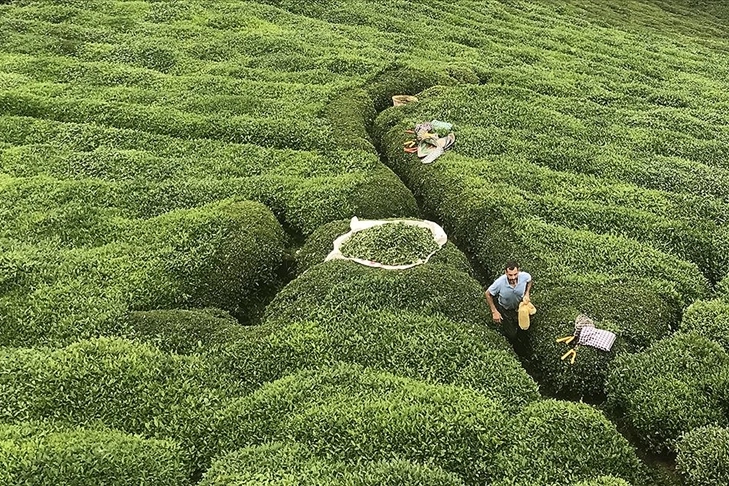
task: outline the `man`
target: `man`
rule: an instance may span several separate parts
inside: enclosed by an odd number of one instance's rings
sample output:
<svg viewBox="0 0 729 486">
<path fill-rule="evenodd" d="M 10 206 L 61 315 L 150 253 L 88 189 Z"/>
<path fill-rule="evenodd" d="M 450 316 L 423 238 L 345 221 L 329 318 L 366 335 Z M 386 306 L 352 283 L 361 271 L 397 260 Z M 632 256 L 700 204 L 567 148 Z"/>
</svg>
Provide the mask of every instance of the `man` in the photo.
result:
<svg viewBox="0 0 729 486">
<path fill-rule="evenodd" d="M 518 263 L 514 261 L 508 261 L 505 267 L 505 273 L 495 280 L 485 293 L 486 299 L 490 307 L 494 322 L 501 326 L 503 334 L 515 344 L 522 346 L 523 352 L 526 345 L 527 337 L 526 332 L 518 327 L 518 311 L 520 302 L 530 303 L 530 292 L 532 284 L 532 278 L 529 273 L 520 271 Z"/>
</svg>

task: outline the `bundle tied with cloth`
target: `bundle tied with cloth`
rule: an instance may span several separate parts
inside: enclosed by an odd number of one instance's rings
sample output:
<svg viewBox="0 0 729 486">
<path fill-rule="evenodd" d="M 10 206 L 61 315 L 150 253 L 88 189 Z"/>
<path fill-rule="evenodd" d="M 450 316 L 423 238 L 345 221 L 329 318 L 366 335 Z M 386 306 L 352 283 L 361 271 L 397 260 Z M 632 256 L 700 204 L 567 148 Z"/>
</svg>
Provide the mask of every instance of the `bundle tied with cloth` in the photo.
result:
<svg viewBox="0 0 729 486">
<path fill-rule="evenodd" d="M 523 330 L 528 330 L 530 326 L 530 316 L 535 314 L 536 310 L 535 306 L 531 302 L 527 303 L 522 301 L 519 305 L 518 312 L 518 323 L 519 327 Z"/>
<path fill-rule="evenodd" d="M 429 122 L 418 123 L 413 130 L 407 130 L 406 133 L 415 134 L 416 140 L 412 140 L 404 142 L 404 151 L 408 153 L 416 153 L 423 163 L 428 164 L 433 162 L 454 144 L 455 140 L 455 135 L 452 130 L 453 124 L 437 120 L 433 120 Z"/>
<path fill-rule="evenodd" d="M 609 331 L 596 328 L 592 319 L 584 314 L 579 314 L 576 318 L 574 324 L 574 335 L 559 338 L 555 341 L 570 344 L 576 341 L 575 347 L 571 349 L 561 356 L 561 360 L 570 359 L 570 364 L 574 364 L 576 357 L 577 350 L 579 346 L 589 346 L 602 351 L 609 352 L 611 349 L 616 339 L 616 335 Z"/>
</svg>

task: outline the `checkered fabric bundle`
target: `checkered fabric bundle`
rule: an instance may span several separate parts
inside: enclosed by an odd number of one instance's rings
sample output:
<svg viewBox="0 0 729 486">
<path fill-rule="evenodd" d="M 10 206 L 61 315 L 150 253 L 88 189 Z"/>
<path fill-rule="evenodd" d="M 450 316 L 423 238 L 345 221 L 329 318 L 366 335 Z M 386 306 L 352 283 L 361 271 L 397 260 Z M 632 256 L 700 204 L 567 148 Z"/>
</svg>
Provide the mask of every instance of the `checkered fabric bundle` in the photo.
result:
<svg viewBox="0 0 729 486">
<path fill-rule="evenodd" d="M 616 335 L 610 331 L 599 329 L 592 327 L 583 327 L 580 333 L 578 345 L 590 346 L 605 351 L 610 351 L 616 339 Z"/>
</svg>

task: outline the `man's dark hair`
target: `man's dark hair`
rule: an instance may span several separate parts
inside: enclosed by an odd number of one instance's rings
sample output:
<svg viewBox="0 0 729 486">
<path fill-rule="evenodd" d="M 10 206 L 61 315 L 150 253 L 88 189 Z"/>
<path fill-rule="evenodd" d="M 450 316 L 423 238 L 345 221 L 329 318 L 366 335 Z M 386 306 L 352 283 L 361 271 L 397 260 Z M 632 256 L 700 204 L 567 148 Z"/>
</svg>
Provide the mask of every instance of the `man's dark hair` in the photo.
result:
<svg viewBox="0 0 729 486">
<path fill-rule="evenodd" d="M 505 266 L 505 270 L 511 270 L 517 268 L 519 268 L 519 266 L 518 262 L 514 260 L 510 260 L 509 262 L 508 260 Z"/>
</svg>

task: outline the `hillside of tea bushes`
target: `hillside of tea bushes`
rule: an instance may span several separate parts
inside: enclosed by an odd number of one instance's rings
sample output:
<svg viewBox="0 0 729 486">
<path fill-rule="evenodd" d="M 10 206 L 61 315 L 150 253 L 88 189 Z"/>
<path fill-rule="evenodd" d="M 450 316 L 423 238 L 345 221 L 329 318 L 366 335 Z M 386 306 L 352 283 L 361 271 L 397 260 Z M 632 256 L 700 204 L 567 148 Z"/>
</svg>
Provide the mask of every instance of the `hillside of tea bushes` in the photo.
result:
<svg viewBox="0 0 729 486">
<path fill-rule="evenodd" d="M 271 484 L 572 486 L 723 485 L 729 478 L 729 39 L 729 8 L 717 0 L 432 1 L 421 4 L 396 0 L 232 1 L 0 0 L 0 484 L 141 484 L 222 486 Z M 427 264 L 396 273 L 324 258 L 352 218 L 428 218 L 444 226 L 450 241 Z M 512 258 L 534 277 L 531 349 L 518 356 L 494 325 L 482 292 Z M 453 123 L 457 144 L 431 165 L 402 150 L 416 123 L 437 119 Z M 582 312 L 619 337 L 609 353 L 581 346 L 573 366 L 559 358 L 568 348 L 554 340 L 572 333 L 574 318 Z M 419 102 L 390 108 L 394 94 L 418 95 Z"/>
</svg>

